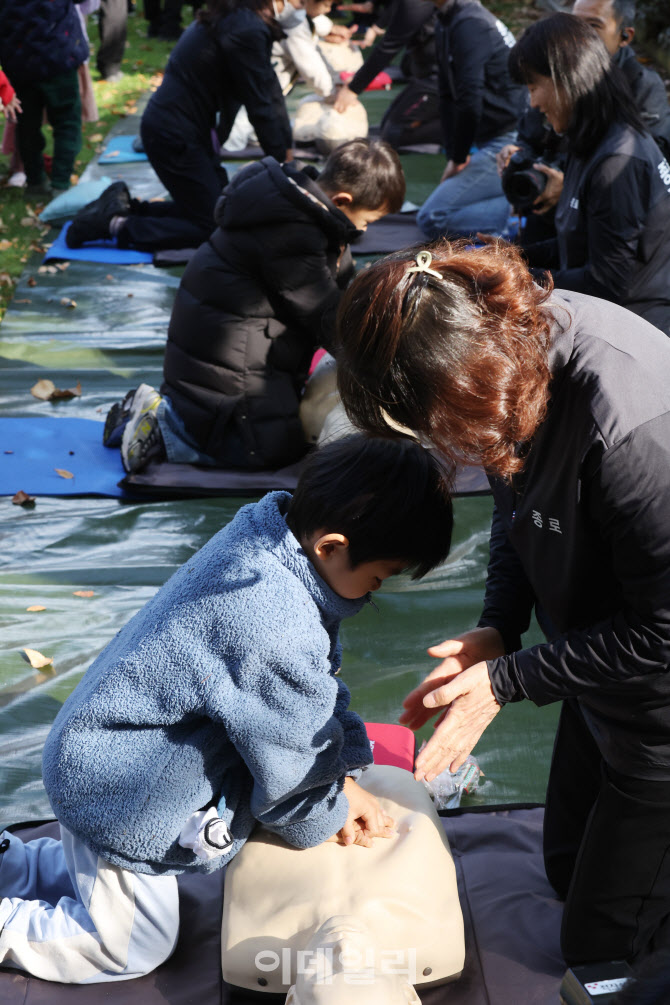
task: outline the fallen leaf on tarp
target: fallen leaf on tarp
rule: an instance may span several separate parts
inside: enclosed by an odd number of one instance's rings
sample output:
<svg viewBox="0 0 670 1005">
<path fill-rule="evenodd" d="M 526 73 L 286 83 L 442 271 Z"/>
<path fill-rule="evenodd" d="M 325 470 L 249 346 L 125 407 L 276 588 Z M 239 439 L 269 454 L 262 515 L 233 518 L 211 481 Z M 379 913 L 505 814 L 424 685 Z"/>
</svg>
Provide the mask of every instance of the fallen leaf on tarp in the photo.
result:
<svg viewBox="0 0 670 1005">
<path fill-rule="evenodd" d="M 111 274 L 107 274 L 104 278 L 108 281 L 116 282 L 116 278 Z"/>
<path fill-rule="evenodd" d="M 48 379 L 40 379 L 30 390 L 31 394 L 40 400 L 63 400 L 81 396 L 81 385 L 78 380 L 76 387 L 72 388 L 62 389 L 56 388 L 53 382 Z"/>
<path fill-rule="evenodd" d="M 37 284 L 37 280 L 33 277 L 32 276 L 27 279 L 27 285 L 31 287 L 35 287 Z"/>
<path fill-rule="evenodd" d="M 81 396 L 81 385 L 79 380 L 75 388 L 59 389 L 56 388 L 50 397 L 50 400 L 59 400 L 68 399 Z"/>
<path fill-rule="evenodd" d="M 12 497 L 12 502 L 13 504 L 27 507 L 34 506 L 36 500 L 34 496 L 30 496 L 22 490 L 20 490 Z"/>
<path fill-rule="evenodd" d="M 74 474 L 65 469 L 53 468 L 59 476 L 65 479 L 74 479 Z"/>
<path fill-rule="evenodd" d="M 95 592 L 91 590 L 80 590 L 75 592 L 74 590 L 73 595 L 78 597 L 87 598 L 94 596 Z"/>
<path fill-rule="evenodd" d="M 118 150 L 114 150 L 116 151 L 105 151 L 104 155 L 107 159 L 108 158 L 116 157 L 120 155 L 120 151 Z"/>
<path fill-rule="evenodd" d="M 12 454 L 15 452 L 12 450 L 4 450 L 4 454 Z"/>
<path fill-rule="evenodd" d="M 26 655 L 22 656 L 34 669 L 39 669 L 48 665 L 53 665 L 53 658 L 46 657 L 38 651 L 24 647 L 21 652 Z"/>
<path fill-rule="evenodd" d="M 53 265 L 43 265 L 38 267 L 38 273 L 43 274 L 58 274 L 58 269 Z"/>
<path fill-rule="evenodd" d="M 41 400 L 49 400 L 52 393 L 56 390 L 55 385 L 51 380 L 45 379 L 40 379 L 36 384 L 31 387 L 30 392 L 33 396 Z"/>
<path fill-rule="evenodd" d="M 42 605 L 32 605 L 25 609 L 28 613 L 39 612 L 46 610 L 46 607 Z"/>
<path fill-rule="evenodd" d="M 68 308 L 73 309 L 77 307 L 76 301 L 66 297 L 60 298 L 60 304 Z"/>
<path fill-rule="evenodd" d="M 66 262 L 60 262 L 56 263 L 55 268 L 60 271 L 63 271 L 70 267 L 70 262 L 68 261 L 64 261 Z"/>
<path fill-rule="evenodd" d="M 15 299 L 13 304 L 28 304 L 32 303 L 32 299 Z"/>
</svg>

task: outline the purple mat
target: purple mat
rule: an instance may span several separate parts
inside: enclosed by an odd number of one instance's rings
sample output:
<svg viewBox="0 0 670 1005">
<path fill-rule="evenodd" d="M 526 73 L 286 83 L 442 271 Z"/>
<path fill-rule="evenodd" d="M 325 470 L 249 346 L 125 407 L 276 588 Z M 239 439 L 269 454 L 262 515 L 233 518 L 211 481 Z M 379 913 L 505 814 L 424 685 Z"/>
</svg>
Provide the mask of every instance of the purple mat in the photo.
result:
<svg viewBox="0 0 670 1005">
<path fill-rule="evenodd" d="M 464 972 L 459 981 L 421 992 L 422 1005 L 556 1005 L 561 977 L 565 969 L 558 947 L 561 908 L 544 875 L 541 852 L 542 808 L 452 811 L 443 821 L 455 859 L 465 924 L 466 956 Z M 17 971 L 0 969 L 0 1001 L 5 1005 L 145 1005 L 239 1005 L 252 1002 L 281 1003 L 285 997 L 241 991 L 224 984 L 220 972 L 220 932 L 223 874 L 180 876 L 181 933 L 175 954 L 152 975 L 124 982 L 76 986 L 55 984 L 24 976 Z M 19 830 L 23 838 L 58 834 L 55 822 Z"/>
</svg>

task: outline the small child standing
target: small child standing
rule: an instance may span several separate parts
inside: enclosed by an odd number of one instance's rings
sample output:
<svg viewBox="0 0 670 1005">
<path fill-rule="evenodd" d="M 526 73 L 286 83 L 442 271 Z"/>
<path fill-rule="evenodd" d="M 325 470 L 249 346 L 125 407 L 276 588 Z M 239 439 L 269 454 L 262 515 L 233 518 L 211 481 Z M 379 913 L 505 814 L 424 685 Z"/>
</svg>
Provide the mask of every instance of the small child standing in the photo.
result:
<svg viewBox="0 0 670 1005">
<path fill-rule="evenodd" d="M 370 846 L 373 836 L 391 837 L 393 822 L 355 779 L 372 758 L 364 724 L 348 707 L 350 694 L 340 677 L 340 621 L 358 612 L 387 577 L 409 568 L 417 579 L 447 557 L 452 529 L 451 506 L 435 455 L 409 438 L 373 439 L 357 435 L 322 448 L 311 456 L 294 495 L 277 491 L 244 508 L 159 590 L 100 654 L 58 714 L 43 750 L 44 784 L 61 826 L 61 842 L 43 838 L 26 844 L 6 831 L 0 844 L 0 963 L 52 981 L 88 983 L 128 979 L 151 971 L 172 953 L 178 936 L 179 915 L 176 873 L 219 870 L 237 853 L 258 823 L 299 849 L 331 840 Z"/>
<path fill-rule="evenodd" d="M 282 467 L 302 458 L 308 447 L 299 418 L 300 399 L 314 351 L 332 344 L 335 316 L 341 293 L 354 273 L 349 244 L 371 222 L 402 207 L 406 183 L 397 153 L 384 142 L 360 139 L 341 145 L 329 156 L 320 174 L 313 167 L 294 163 L 281 164 L 269 157 L 241 169 L 224 191 L 216 210 L 217 229 L 190 260 L 177 291 L 168 332 L 161 393 L 144 384 L 110 411 L 102 438 L 109 446 L 120 443 L 125 469 L 135 473 L 154 460 L 256 470 Z"/>
<path fill-rule="evenodd" d="M 80 0 L 26 0 L 22 2 L 0 4 L 0 63 L 11 79 L 23 109 L 17 121 L 17 141 L 27 180 L 26 194 L 30 197 L 50 197 L 68 189 L 76 157 L 81 145 L 81 103 L 77 68 L 88 58 L 89 50 L 75 6 Z M 54 135 L 54 144 L 51 183 L 47 180 L 42 157 L 45 143 L 42 127 L 45 110 Z"/>
</svg>

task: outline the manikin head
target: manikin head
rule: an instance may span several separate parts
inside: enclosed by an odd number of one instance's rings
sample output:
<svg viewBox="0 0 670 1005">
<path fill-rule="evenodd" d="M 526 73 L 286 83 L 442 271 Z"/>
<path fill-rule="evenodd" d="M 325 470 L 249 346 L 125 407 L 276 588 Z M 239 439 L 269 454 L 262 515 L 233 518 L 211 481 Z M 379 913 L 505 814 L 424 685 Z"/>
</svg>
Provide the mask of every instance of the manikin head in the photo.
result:
<svg viewBox="0 0 670 1005">
<path fill-rule="evenodd" d="M 315 933 L 307 944 L 305 957 L 306 965 L 298 975 L 286 998 L 286 1005 L 420 1005 L 420 1000 L 410 981 L 416 976 L 399 967 L 397 973 L 389 972 L 368 928 L 355 918 L 347 915 L 330 917 Z"/>
</svg>

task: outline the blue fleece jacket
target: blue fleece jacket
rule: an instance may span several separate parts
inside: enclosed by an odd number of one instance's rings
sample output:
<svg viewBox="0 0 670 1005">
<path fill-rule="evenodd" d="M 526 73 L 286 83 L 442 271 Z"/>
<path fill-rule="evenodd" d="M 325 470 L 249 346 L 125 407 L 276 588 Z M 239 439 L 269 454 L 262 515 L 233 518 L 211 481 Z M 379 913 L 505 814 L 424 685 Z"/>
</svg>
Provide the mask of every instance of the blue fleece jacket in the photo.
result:
<svg viewBox="0 0 670 1005">
<path fill-rule="evenodd" d="M 359 611 L 366 599 L 347 600 L 334 593 L 318 574 L 284 521 L 289 493 L 275 492 L 240 510 L 234 519 L 184 565 L 102 651 L 58 714 L 43 750 L 44 784 L 57 818 L 92 850 L 110 862 L 146 874 L 172 874 L 189 870 L 212 871 L 231 860 L 258 821 L 297 847 L 313 847 L 341 829 L 349 807 L 342 790 L 345 775 L 373 760 L 363 722 L 348 708 L 350 692 L 336 675 L 341 661 L 340 620 Z M 220 857 L 205 863 L 178 843 L 179 831 L 192 812 L 213 804 L 232 835 L 232 848 Z"/>
</svg>

